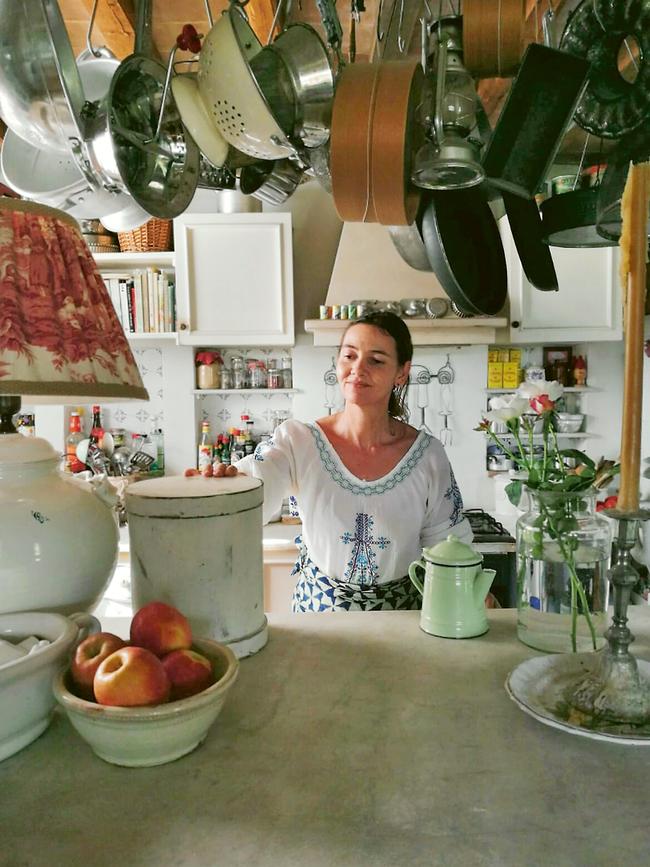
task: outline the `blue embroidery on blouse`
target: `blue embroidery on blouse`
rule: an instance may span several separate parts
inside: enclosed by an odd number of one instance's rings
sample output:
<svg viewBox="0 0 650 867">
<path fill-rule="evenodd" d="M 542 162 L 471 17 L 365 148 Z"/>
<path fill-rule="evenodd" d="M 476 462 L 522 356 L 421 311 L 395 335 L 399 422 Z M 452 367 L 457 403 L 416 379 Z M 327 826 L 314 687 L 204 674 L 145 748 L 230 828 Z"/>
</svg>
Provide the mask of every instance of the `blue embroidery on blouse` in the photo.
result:
<svg viewBox="0 0 650 867">
<path fill-rule="evenodd" d="M 355 494 L 363 495 L 382 494 L 392 489 L 407 477 L 417 464 L 432 440 L 431 436 L 420 432 L 420 438 L 407 454 L 406 459 L 390 472 L 385 480 L 365 482 L 360 480 L 356 482 L 346 477 L 337 466 L 332 456 L 322 433 L 315 425 L 309 425 L 323 465 L 330 476 L 339 486 Z"/>
<path fill-rule="evenodd" d="M 299 507 L 297 499 L 294 495 L 290 495 L 288 499 L 289 501 L 289 512 L 290 516 L 295 517 L 300 517 Z"/>
<path fill-rule="evenodd" d="M 357 513 L 355 521 L 355 534 L 346 531 L 340 538 L 346 544 L 354 544 L 351 557 L 344 573 L 344 578 L 351 582 L 355 582 L 361 585 L 373 585 L 379 577 L 379 572 L 376 561 L 376 557 L 371 546 L 376 546 L 383 550 L 391 544 L 390 540 L 383 536 L 373 538 L 372 531 L 374 521 L 372 517 L 365 513 Z"/>
<path fill-rule="evenodd" d="M 260 441 L 256 447 L 253 454 L 256 461 L 264 462 L 264 454 L 268 449 L 272 448 L 276 445 L 271 437 L 267 441 Z"/>
<path fill-rule="evenodd" d="M 450 515 L 449 522 L 450 526 L 454 526 L 462 520 L 463 502 L 462 497 L 454 475 L 453 470 L 450 465 L 450 486 L 444 494 L 444 499 L 451 500 L 452 511 Z"/>
</svg>

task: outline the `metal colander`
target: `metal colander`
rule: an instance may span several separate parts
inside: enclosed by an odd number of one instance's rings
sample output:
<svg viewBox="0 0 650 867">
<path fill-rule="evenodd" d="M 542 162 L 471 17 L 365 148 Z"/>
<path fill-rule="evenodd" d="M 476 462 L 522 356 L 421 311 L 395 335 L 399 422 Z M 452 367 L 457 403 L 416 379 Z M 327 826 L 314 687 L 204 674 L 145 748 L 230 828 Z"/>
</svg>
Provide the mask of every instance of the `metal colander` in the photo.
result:
<svg viewBox="0 0 650 867">
<path fill-rule="evenodd" d="M 293 153 L 294 149 L 271 109 L 256 80 L 251 63 L 262 47 L 239 7 L 234 5 L 223 13 L 205 38 L 199 60 L 198 83 L 202 98 L 220 132 L 231 145 L 247 155 L 260 159 L 275 160 Z"/>
</svg>

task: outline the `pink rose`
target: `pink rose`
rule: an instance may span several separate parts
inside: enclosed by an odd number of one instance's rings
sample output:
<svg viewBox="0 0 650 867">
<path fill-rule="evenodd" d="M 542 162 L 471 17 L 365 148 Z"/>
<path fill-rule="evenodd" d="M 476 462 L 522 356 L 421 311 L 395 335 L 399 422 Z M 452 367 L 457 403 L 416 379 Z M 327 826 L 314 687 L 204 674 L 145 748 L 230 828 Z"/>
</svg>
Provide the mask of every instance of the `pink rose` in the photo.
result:
<svg viewBox="0 0 650 867">
<path fill-rule="evenodd" d="M 535 397 L 531 398 L 529 402 L 532 409 L 538 414 L 540 414 L 554 410 L 555 402 L 551 400 L 547 394 L 542 394 Z"/>
</svg>

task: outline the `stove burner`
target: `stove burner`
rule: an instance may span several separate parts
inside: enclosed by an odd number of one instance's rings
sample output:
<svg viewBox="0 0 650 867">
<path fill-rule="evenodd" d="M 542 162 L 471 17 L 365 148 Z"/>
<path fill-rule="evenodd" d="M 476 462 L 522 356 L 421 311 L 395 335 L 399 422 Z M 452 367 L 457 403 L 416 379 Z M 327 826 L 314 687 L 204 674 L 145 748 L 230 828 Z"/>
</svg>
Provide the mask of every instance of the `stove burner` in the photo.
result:
<svg viewBox="0 0 650 867">
<path fill-rule="evenodd" d="M 468 520 L 473 533 L 473 542 L 514 542 L 514 539 L 508 531 L 504 528 L 502 524 L 482 509 L 468 509 L 462 513 Z"/>
</svg>

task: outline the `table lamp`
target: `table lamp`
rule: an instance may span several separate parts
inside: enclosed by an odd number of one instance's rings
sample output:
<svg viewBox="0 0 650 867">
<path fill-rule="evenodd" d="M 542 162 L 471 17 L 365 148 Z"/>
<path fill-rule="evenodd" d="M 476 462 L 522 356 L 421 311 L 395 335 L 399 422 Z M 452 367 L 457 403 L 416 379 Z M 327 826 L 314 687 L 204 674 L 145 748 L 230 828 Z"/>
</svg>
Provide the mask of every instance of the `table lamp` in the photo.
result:
<svg viewBox="0 0 650 867">
<path fill-rule="evenodd" d="M 101 597 L 117 562 L 118 532 L 115 517 L 99 487 L 80 482 L 60 472 L 61 456 L 42 438 L 25 437 L 16 431 L 12 421 L 24 398 L 31 403 L 61 404 L 149 398 L 98 268 L 75 220 L 59 210 L 16 199 L 0 196 L 0 611 L 49 610 L 66 614 L 91 608 Z"/>
</svg>

